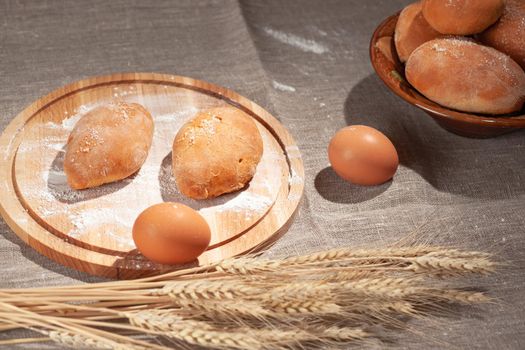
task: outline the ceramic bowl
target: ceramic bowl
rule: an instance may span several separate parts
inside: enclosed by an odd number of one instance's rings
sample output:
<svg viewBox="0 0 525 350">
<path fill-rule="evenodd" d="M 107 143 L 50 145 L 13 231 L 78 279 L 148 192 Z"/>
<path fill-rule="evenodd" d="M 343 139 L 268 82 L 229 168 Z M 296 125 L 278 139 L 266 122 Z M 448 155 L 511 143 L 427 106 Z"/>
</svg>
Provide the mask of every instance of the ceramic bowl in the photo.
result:
<svg viewBox="0 0 525 350">
<path fill-rule="evenodd" d="M 486 138 L 500 135 L 520 129 L 525 128 L 525 109 L 517 114 L 497 116 L 467 113 L 449 109 L 429 100 L 422 95 L 405 80 L 404 67 L 397 55 L 394 42 L 394 31 L 400 13 L 389 17 L 378 26 L 373 35 L 370 44 L 370 56 L 371 62 L 377 74 L 390 90 L 409 103 L 423 110 L 433 118 L 440 126 L 453 133 L 468 137 L 479 138 Z"/>
</svg>

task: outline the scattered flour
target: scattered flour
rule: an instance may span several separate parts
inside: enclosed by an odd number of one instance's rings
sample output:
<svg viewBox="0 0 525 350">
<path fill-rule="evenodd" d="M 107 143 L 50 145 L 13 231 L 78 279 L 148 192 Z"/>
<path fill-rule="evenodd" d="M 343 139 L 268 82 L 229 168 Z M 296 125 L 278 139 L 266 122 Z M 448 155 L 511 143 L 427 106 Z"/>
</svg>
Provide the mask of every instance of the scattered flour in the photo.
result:
<svg viewBox="0 0 525 350">
<path fill-rule="evenodd" d="M 317 32 L 322 36 L 327 36 L 328 34 L 327 32 L 320 29 L 317 29 Z"/>
<path fill-rule="evenodd" d="M 153 116 L 156 126 L 160 123 L 168 123 L 172 124 L 176 121 L 182 121 L 178 124 L 182 125 L 188 118 L 193 116 L 199 111 L 196 107 L 192 106 L 174 113 L 171 113 L 159 115 L 155 115 Z"/>
<path fill-rule="evenodd" d="M 291 201 L 295 201 L 300 200 L 302 196 L 298 194 L 290 193 L 288 196 L 288 200 Z"/>
<path fill-rule="evenodd" d="M 220 207 L 219 212 L 230 211 L 242 212 L 247 210 L 253 212 L 260 213 L 265 211 L 273 204 L 273 200 L 269 197 L 256 194 L 248 192 L 244 192 L 244 193 L 227 202 Z"/>
<path fill-rule="evenodd" d="M 296 91 L 295 87 L 283 84 L 274 80 L 272 81 L 272 85 L 275 89 L 286 92 L 294 92 Z"/>
<path fill-rule="evenodd" d="M 70 117 L 63 120 L 61 125 L 64 130 L 71 131 L 79 120 L 83 116 L 88 112 L 95 107 L 97 106 L 93 104 L 94 105 L 83 105 L 78 109 L 77 113 Z"/>
<path fill-rule="evenodd" d="M 121 208 L 96 208 L 83 210 L 80 215 L 78 214 L 69 214 L 68 217 L 75 228 L 69 232 L 69 235 L 77 238 L 87 231 L 97 227 L 103 229 L 105 233 L 112 232 L 112 238 L 117 237 L 117 241 L 121 243 L 126 243 L 127 246 L 134 247 L 134 244 L 131 235 L 124 236 L 115 234 L 113 229 L 106 227 L 109 226 L 116 226 L 129 232 L 131 232 L 132 225 L 140 210 L 133 208 L 119 207 Z"/>
<path fill-rule="evenodd" d="M 283 43 L 294 47 L 306 52 L 311 52 L 317 54 L 322 54 L 330 51 L 326 46 L 325 46 L 313 40 L 307 39 L 291 34 L 265 27 L 263 30 L 266 34 Z"/>
<path fill-rule="evenodd" d="M 9 142 L 6 149 L 8 150 L 5 152 L 4 153 L 4 161 L 8 159 L 11 154 L 13 145 L 14 145 L 14 141 L 16 138 L 17 137 L 12 137 Z M 15 134 L 16 135 L 17 135 L 22 131 L 23 127 L 19 128 L 18 128 Z"/>
<path fill-rule="evenodd" d="M 292 159 L 295 158 L 301 158 L 301 154 L 299 149 L 297 145 L 296 147 L 295 145 L 293 146 L 286 146 L 286 152 L 288 156 L 288 158 Z"/>
<path fill-rule="evenodd" d="M 446 48 L 442 47 L 437 43 L 435 43 L 432 45 L 432 49 L 437 52 L 446 52 L 447 50 Z"/>
<path fill-rule="evenodd" d="M 64 143 L 48 143 L 47 146 L 51 149 L 55 150 L 56 151 L 63 151 L 64 145 Z"/>
<path fill-rule="evenodd" d="M 303 183 L 304 181 L 303 177 L 302 177 L 295 172 L 292 168 L 289 177 L 289 182 L 290 184 L 294 184 Z"/>
</svg>

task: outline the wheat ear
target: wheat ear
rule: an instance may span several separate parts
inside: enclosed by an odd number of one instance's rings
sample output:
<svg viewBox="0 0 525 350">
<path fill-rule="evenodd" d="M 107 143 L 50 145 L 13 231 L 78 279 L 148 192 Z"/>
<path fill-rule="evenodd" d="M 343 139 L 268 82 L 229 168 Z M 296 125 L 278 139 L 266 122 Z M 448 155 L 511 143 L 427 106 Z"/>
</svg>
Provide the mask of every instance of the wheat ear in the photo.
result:
<svg viewBox="0 0 525 350">
<path fill-rule="evenodd" d="M 179 300 L 234 300 L 240 297 L 244 297 L 252 295 L 256 295 L 262 293 L 261 289 L 245 285 L 236 281 L 231 281 L 213 280 L 209 281 L 203 280 L 196 280 L 194 281 L 188 281 L 168 283 L 165 287 L 156 292 L 159 295 L 169 295 L 171 299 L 175 302 Z"/>
<path fill-rule="evenodd" d="M 365 339 L 371 336 L 371 334 L 359 328 L 341 327 L 337 327 L 333 326 L 335 327 L 330 327 L 319 331 L 319 336 L 322 337 L 332 339 L 338 341 L 342 341 L 361 340 Z"/>
<path fill-rule="evenodd" d="M 71 347 L 76 348 L 83 348 L 88 347 L 94 349 L 114 349 L 119 346 L 113 342 L 107 341 L 103 341 L 85 336 L 66 331 L 51 331 L 48 333 L 48 337 L 55 342 L 61 344 Z"/>
<path fill-rule="evenodd" d="M 170 311 L 156 310 L 145 310 L 143 311 L 123 313 L 122 315 L 128 319 L 131 325 L 154 332 L 162 332 L 177 331 L 188 327 L 197 328 L 204 330 L 211 330 L 212 326 L 206 322 L 184 319 Z"/>
<path fill-rule="evenodd" d="M 246 318 L 253 319 L 258 319 L 262 320 L 270 316 L 273 314 L 258 303 L 247 301 L 240 302 L 236 301 L 201 301 L 187 300 L 185 301 L 180 301 L 176 304 L 181 308 L 182 311 L 193 313 L 200 313 L 201 316 L 214 317 L 220 319 L 230 319 L 234 320 Z"/>
<path fill-rule="evenodd" d="M 182 340 L 190 344 L 214 348 L 225 349 L 263 349 L 262 344 L 257 339 L 241 334 L 230 332 L 221 332 L 197 329 L 189 327 L 177 331 L 167 332 L 164 335 L 171 338 Z"/>
<path fill-rule="evenodd" d="M 393 298 L 402 298 L 408 295 L 416 294 L 421 292 L 422 288 L 418 283 L 421 280 L 417 278 L 392 278 L 386 277 L 384 278 L 366 278 L 342 284 L 339 288 L 345 293 L 369 296 L 379 298 L 386 298 L 387 300 Z"/>
<path fill-rule="evenodd" d="M 415 258 L 409 260 L 410 264 L 405 269 L 418 273 L 442 274 L 447 275 L 461 275 L 471 273 L 488 274 L 494 271 L 495 265 L 492 261 L 484 258 L 452 258 L 446 257 L 442 258 L 434 256 L 424 256 Z"/>
<path fill-rule="evenodd" d="M 475 292 L 459 290 L 451 289 L 445 289 L 443 290 L 432 290 L 431 294 L 434 298 L 438 299 L 442 299 L 446 301 L 459 303 L 466 304 L 470 304 L 485 303 L 490 301 L 491 299 L 481 292 Z"/>
<path fill-rule="evenodd" d="M 301 315 L 305 316 L 310 315 L 318 315 L 337 314 L 341 312 L 342 307 L 332 302 L 312 300 L 299 300 L 281 301 L 272 299 L 270 300 L 262 300 L 266 308 L 272 311 L 282 317 L 286 315 L 292 316 L 293 315 Z"/>
<path fill-rule="evenodd" d="M 277 301 L 288 300 L 296 300 L 300 299 L 305 300 L 309 299 L 316 300 L 324 300 L 329 299 L 332 297 L 330 284 L 329 284 L 314 280 L 310 281 L 294 282 L 270 289 L 266 293 L 258 295 L 256 299 L 263 300 L 273 300 Z"/>
</svg>

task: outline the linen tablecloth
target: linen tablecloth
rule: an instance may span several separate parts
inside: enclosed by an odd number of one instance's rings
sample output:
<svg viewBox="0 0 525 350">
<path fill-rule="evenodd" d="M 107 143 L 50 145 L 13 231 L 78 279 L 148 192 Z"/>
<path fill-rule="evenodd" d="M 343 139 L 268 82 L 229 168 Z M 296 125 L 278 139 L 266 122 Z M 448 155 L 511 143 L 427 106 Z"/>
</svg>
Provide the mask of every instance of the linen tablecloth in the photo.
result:
<svg viewBox="0 0 525 350">
<path fill-rule="evenodd" d="M 393 346 L 402 348 L 525 349 L 525 132 L 517 132 L 493 139 L 479 140 L 460 137 L 442 130 L 424 113 L 394 96 L 374 74 L 368 58 L 368 46 L 373 30 L 386 17 L 396 12 L 409 2 L 405 0 L 216 1 L 14 1 L 0 1 L 0 130 L 27 105 L 56 88 L 86 77 L 121 72 L 158 72 L 194 77 L 233 89 L 264 107 L 280 120 L 294 136 L 302 153 L 306 174 L 305 195 L 292 227 L 265 255 L 280 256 L 339 246 L 383 246 L 411 234 L 422 241 L 492 251 L 506 265 L 498 274 L 473 282 L 484 287 L 497 299 L 496 303 L 474 309 L 465 309 L 461 318 L 439 319 L 437 323 L 411 322 L 424 336 L 406 333 Z M 331 136 L 339 129 L 350 124 L 365 124 L 379 129 L 391 138 L 399 153 L 401 165 L 392 182 L 376 187 L 354 186 L 339 179 L 329 167 L 326 149 Z M 96 278 L 59 265 L 28 247 L 0 219 L 0 287 L 27 287 L 101 281 Z M 36 344 L 32 348 L 56 348 L 51 344 Z"/>
</svg>

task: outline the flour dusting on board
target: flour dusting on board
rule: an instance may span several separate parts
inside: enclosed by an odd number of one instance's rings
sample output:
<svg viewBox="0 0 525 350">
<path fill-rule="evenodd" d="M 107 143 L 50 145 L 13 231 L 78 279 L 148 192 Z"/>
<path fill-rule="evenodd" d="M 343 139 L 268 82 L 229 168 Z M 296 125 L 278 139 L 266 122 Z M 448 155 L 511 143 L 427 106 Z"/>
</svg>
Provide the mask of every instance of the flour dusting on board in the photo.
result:
<svg viewBox="0 0 525 350">
<path fill-rule="evenodd" d="M 100 234 L 110 235 L 112 239 L 116 241 L 119 247 L 135 247 L 131 235 L 125 233 L 131 232 L 132 225 L 134 220 L 138 214 L 133 208 L 119 207 L 121 208 L 97 208 L 84 210 L 79 214 L 69 214 L 68 216 L 74 227 L 69 233 L 70 237 L 79 238 L 87 231 L 97 229 Z M 118 234 L 119 231 L 122 231 L 126 234 Z"/>
<path fill-rule="evenodd" d="M 179 193 L 171 171 L 171 154 L 172 142 L 179 128 L 201 110 L 219 105 L 216 99 L 200 101 L 198 106 L 186 103 L 171 111 L 166 111 L 166 98 L 176 100 L 182 96 L 137 96 L 135 90 L 113 89 L 114 95 L 128 102 L 142 103 L 151 113 L 155 122 L 154 136 L 149 155 L 141 169 L 135 174 L 124 180 L 81 191 L 72 190 L 68 184 L 63 169 L 66 141 L 78 120 L 92 109 L 108 101 L 83 105 L 73 113 L 64 113 L 65 118 L 58 122 L 45 122 L 38 126 L 45 137 L 38 142 L 23 142 L 19 149 L 19 155 L 26 162 L 39 163 L 35 168 L 42 169 L 40 174 L 20 174 L 21 188 L 22 195 L 31 203 L 36 203 L 35 212 L 58 230 L 66 233 L 71 237 L 88 243 L 122 251 L 127 251 L 135 248 L 131 235 L 131 229 L 134 221 L 138 214 L 151 205 L 165 201 L 180 202 L 196 209 L 210 222 L 215 222 L 216 216 L 226 212 L 234 214 L 241 231 L 252 225 L 255 220 L 270 209 L 275 200 L 282 181 L 280 162 L 284 160 L 284 155 L 268 145 L 272 141 L 270 133 L 261 131 L 265 146 L 262 159 L 252 180 L 246 190 L 221 196 L 210 200 L 198 201 L 187 198 Z"/>
<path fill-rule="evenodd" d="M 80 107 L 78 111 L 75 115 L 65 119 L 62 122 L 62 127 L 64 130 L 71 131 L 79 120 L 83 116 L 92 109 L 96 107 L 95 105 L 87 106 L 84 105 Z"/>
<path fill-rule="evenodd" d="M 244 195 L 236 197 L 234 200 L 230 200 L 220 207 L 219 211 L 244 211 L 248 209 L 250 211 L 259 212 L 264 209 L 272 205 L 273 201 L 269 197 L 251 193 L 248 192 Z"/>
</svg>

